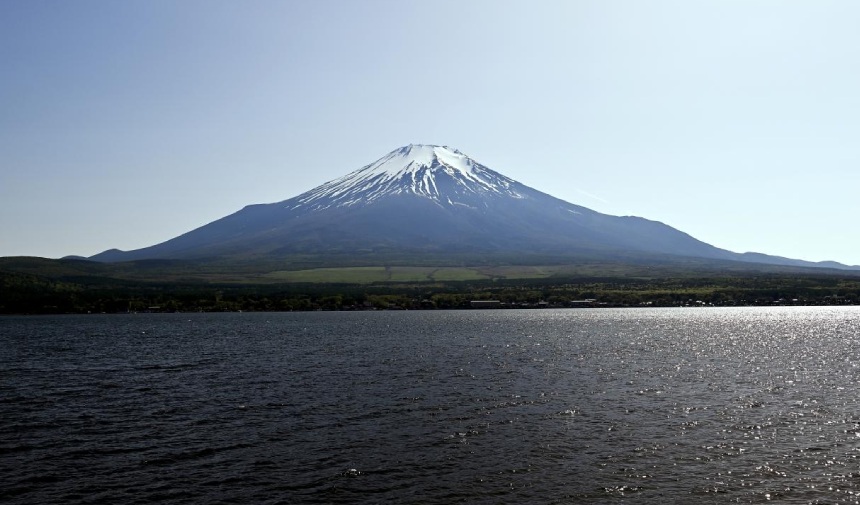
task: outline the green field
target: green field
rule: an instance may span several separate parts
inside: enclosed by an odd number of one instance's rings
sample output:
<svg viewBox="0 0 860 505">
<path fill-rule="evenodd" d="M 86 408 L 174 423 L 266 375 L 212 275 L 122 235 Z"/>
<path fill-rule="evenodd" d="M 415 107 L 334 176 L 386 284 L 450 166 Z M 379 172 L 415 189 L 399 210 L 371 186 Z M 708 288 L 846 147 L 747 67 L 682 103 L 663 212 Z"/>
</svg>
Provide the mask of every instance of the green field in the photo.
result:
<svg viewBox="0 0 860 505">
<path fill-rule="evenodd" d="M 356 267 L 320 268 L 297 270 L 282 270 L 266 273 L 259 279 L 272 282 L 321 283 L 345 283 L 358 284 L 410 282 L 444 282 L 515 279 L 541 279 L 560 274 L 570 273 L 571 268 L 563 266 L 509 266 L 487 267 L 443 267 L 421 266 L 393 266 L 391 267 Z"/>
<path fill-rule="evenodd" d="M 299 270 L 288 270 L 276 271 L 265 274 L 261 278 L 271 281 L 284 282 L 329 283 L 345 283 L 364 284 L 388 282 L 422 282 L 445 281 L 459 281 L 489 279 L 490 277 L 473 268 L 400 267 L 344 267 L 340 268 L 322 268 Z"/>
</svg>

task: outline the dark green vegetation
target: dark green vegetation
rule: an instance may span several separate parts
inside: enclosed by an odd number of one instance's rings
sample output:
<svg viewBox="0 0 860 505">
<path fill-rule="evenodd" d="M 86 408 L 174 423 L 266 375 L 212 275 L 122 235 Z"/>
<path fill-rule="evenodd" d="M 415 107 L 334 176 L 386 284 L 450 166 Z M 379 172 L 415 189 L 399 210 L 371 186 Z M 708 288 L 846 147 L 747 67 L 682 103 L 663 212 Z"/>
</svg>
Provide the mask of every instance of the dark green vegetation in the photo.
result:
<svg viewBox="0 0 860 505">
<path fill-rule="evenodd" d="M 350 261 L 296 256 L 284 261 L 263 263 L 191 262 L 159 260 L 107 264 L 76 260 L 52 260 L 37 258 L 0 258 L 0 314 L 152 311 L 258 311 L 469 308 L 471 300 L 499 300 L 504 307 L 743 305 L 811 305 L 860 303 L 860 272 L 741 264 L 736 262 L 688 261 L 663 262 L 653 257 L 638 262 L 628 258 L 605 261 L 587 260 L 561 265 L 523 263 L 531 258 L 512 258 L 506 263 L 483 265 L 480 258 L 434 258 L 417 258 L 411 266 L 394 261 L 385 267 L 365 264 L 353 257 Z"/>
</svg>

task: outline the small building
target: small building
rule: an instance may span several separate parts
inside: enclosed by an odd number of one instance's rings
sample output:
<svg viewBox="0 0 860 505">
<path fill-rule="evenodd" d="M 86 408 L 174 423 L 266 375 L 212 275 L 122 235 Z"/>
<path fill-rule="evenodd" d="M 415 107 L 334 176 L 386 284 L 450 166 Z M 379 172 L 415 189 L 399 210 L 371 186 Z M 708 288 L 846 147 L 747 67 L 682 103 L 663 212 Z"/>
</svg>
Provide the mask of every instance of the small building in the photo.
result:
<svg viewBox="0 0 860 505">
<path fill-rule="evenodd" d="M 571 307 L 594 307 L 596 303 L 596 299 L 583 299 L 579 300 L 572 300 L 568 302 Z"/>
</svg>

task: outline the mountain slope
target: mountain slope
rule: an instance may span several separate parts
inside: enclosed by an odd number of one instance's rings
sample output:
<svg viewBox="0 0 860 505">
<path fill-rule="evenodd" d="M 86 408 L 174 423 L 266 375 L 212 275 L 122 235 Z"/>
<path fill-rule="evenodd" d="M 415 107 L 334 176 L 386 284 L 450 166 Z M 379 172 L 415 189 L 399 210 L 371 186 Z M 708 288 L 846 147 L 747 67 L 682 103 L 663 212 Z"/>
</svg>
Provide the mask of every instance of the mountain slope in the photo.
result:
<svg viewBox="0 0 860 505">
<path fill-rule="evenodd" d="M 599 256 L 614 253 L 664 254 L 687 257 L 745 261 L 743 256 L 711 246 L 664 224 L 642 218 L 609 216 L 558 199 L 531 188 L 481 165 L 456 149 L 441 146 L 410 145 L 395 150 L 375 162 L 288 200 L 271 204 L 253 205 L 161 244 L 133 251 L 106 250 L 91 259 L 110 262 L 144 259 L 271 258 L 292 254 L 335 254 L 366 253 L 435 254 L 458 253 L 493 254 L 543 254 L 561 256 Z M 762 261 L 758 255 L 752 261 Z"/>
</svg>

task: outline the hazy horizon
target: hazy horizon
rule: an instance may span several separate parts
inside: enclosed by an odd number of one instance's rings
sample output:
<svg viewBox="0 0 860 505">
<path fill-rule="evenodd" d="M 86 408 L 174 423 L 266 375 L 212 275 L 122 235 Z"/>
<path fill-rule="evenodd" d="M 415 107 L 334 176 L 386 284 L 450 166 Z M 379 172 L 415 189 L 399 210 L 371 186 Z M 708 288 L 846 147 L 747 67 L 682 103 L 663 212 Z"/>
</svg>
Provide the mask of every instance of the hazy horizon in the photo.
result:
<svg viewBox="0 0 860 505">
<path fill-rule="evenodd" d="M 607 214 L 640 216 L 665 223 L 719 248 L 860 266 L 860 239 L 853 233 L 860 154 L 860 69 L 851 63 L 860 55 L 860 36 L 855 27 L 860 4 L 847 1 L 798 2 L 570 1 L 399 1 L 236 2 L 191 0 L 180 2 L 154 1 L 0 2 L 0 62 L 5 70 L 0 86 L 0 256 L 89 256 L 111 248 L 130 250 L 157 244 L 251 205 L 286 200 L 372 162 L 396 148 L 412 143 L 450 145 L 498 172 L 545 193 Z"/>
</svg>

